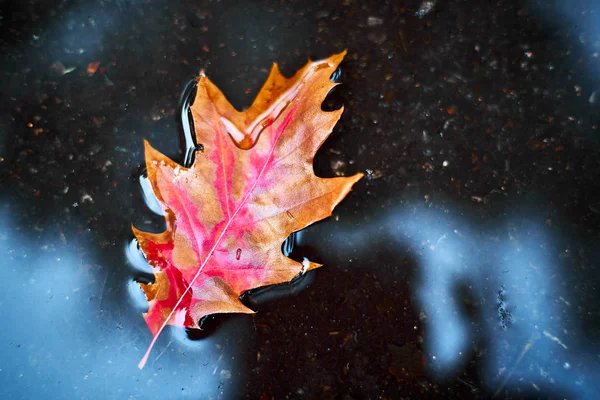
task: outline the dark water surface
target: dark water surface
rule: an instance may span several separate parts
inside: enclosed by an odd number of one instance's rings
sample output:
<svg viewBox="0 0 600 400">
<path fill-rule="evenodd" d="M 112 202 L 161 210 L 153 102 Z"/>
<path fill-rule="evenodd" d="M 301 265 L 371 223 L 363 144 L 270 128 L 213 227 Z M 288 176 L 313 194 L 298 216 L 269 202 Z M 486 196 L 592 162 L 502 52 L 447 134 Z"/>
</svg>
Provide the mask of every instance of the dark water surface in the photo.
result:
<svg viewBox="0 0 600 400">
<path fill-rule="evenodd" d="M 164 1 L 107 0 L 47 2 L 3 1 L 0 17 L 0 169 L 0 399 L 50 398 L 65 399 L 276 398 L 374 399 L 423 398 L 600 398 L 600 300 L 598 291 L 600 254 L 600 5 L 591 1 L 444 1 L 368 2 L 352 0 L 303 2 Z M 187 82 L 203 69 L 238 109 L 250 105 L 274 61 L 289 76 L 310 58 L 319 59 L 348 48 L 338 87 L 323 105 L 327 110 L 345 105 L 343 117 L 315 159 L 315 169 L 320 176 L 367 172 L 330 218 L 301 232 L 291 255 L 326 264 L 294 286 L 253 293 L 245 298 L 258 314 L 209 317 L 202 333 L 170 329 L 161 336 L 144 370 L 135 367 L 152 338 L 141 315 L 146 303 L 134 279 L 148 276 L 144 266 L 127 256 L 132 223 L 144 230 L 161 231 L 164 221 L 146 206 L 138 178 L 143 174 L 143 138 L 174 160 L 185 160 L 184 137 L 180 127 L 179 98 Z"/>
</svg>

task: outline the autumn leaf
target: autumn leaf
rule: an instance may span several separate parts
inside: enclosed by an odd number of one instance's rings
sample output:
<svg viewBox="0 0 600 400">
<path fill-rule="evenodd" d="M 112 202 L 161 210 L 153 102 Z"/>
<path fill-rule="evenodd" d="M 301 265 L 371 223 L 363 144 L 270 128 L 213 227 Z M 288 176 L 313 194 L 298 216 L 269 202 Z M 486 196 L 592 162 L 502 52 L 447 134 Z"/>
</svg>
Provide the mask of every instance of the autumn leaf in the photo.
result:
<svg viewBox="0 0 600 400">
<path fill-rule="evenodd" d="M 309 261 L 300 263 L 283 255 L 281 245 L 290 234 L 331 215 L 333 209 L 346 195 L 363 174 L 357 174 L 351 177 L 319 178 L 313 172 L 313 157 L 341 116 L 343 109 L 330 112 L 322 111 L 321 104 L 328 93 L 336 84 L 329 79 L 344 56 L 345 52 L 320 61 L 309 62 L 291 78 L 284 78 L 274 63 L 268 78 L 251 107 L 242 112 L 235 110 L 215 85 L 203 73 L 198 77 L 196 97 L 191 108 L 197 142 L 204 146 L 189 169 L 179 165 L 145 143 L 145 154 L 148 179 L 166 218 L 166 231 L 157 234 L 133 230 L 142 251 L 154 273 L 155 283 L 141 285 L 149 303 L 149 310 L 143 315 L 154 338 L 138 367 L 143 367 L 155 342 L 166 325 L 199 329 L 198 322 L 202 317 L 215 313 L 254 313 L 239 300 L 241 293 L 254 288 L 286 282 L 306 271 L 321 266 Z"/>
</svg>

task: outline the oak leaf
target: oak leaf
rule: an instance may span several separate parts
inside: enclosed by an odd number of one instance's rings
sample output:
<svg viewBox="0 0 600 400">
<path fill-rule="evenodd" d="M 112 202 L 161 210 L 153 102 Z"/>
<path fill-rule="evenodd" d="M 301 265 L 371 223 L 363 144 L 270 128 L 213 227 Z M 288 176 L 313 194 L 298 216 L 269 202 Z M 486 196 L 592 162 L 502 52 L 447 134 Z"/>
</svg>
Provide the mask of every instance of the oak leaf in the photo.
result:
<svg viewBox="0 0 600 400">
<path fill-rule="evenodd" d="M 343 109 L 329 112 L 322 111 L 321 105 L 328 92 L 336 85 L 330 78 L 344 56 L 345 52 L 320 61 L 309 62 L 291 78 L 284 78 L 274 63 L 266 82 L 249 109 L 242 112 L 235 110 L 216 86 L 202 72 L 197 81 L 197 92 L 191 108 L 197 142 L 203 145 L 190 169 L 179 165 L 145 143 L 145 154 L 148 179 L 165 216 L 167 229 L 161 233 L 148 233 L 133 228 L 141 250 L 153 270 L 155 283 L 141 285 L 150 306 L 144 317 L 154 338 L 138 367 L 143 367 L 156 340 L 166 325 L 198 329 L 198 321 L 204 316 L 215 313 L 254 313 L 238 299 L 242 293 L 253 288 L 287 282 L 303 272 L 321 266 L 308 261 L 300 263 L 283 255 L 280 247 L 288 235 L 330 215 L 332 211 L 362 176 L 327 178 L 317 177 L 313 171 L 313 157 L 341 116 Z"/>
</svg>

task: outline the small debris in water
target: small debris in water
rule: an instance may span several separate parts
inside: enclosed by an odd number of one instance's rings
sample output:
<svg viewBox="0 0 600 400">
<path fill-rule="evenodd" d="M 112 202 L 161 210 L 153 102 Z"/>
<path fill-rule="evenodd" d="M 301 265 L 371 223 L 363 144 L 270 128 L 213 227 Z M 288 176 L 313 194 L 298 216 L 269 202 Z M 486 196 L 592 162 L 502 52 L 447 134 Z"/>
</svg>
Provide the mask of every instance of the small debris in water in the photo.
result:
<svg viewBox="0 0 600 400">
<path fill-rule="evenodd" d="M 332 170 L 336 176 L 344 176 L 347 165 L 346 161 L 338 157 L 334 157 L 330 162 L 330 165 Z"/>
<path fill-rule="evenodd" d="M 51 69 L 57 73 L 62 76 L 74 71 L 77 67 L 65 67 L 63 63 L 59 61 L 55 61 L 50 67 L 50 69 Z"/>
<path fill-rule="evenodd" d="M 372 170 L 371 169 L 367 169 L 365 170 L 366 174 L 366 178 L 369 180 L 373 180 L 381 178 L 383 174 L 382 173 L 382 172 L 376 169 Z"/>
<path fill-rule="evenodd" d="M 511 313 L 507 310 L 507 306 L 505 300 L 505 287 L 502 285 L 500 289 L 497 293 L 498 314 L 500 318 L 500 324 L 502 329 L 506 331 L 508 323 L 513 322 L 513 318 Z"/>
<path fill-rule="evenodd" d="M 599 99 L 599 96 L 597 91 L 595 91 L 590 95 L 589 99 L 589 103 L 593 104 L 598 103 Z"/>
<path fill-rule="evenodd" d="M 317 12 L 315 16 L 316 16 L 317 19 L 321 19 L 329 17 L 330 13 L 330 11 L 328 10 L 321 10 Z"/>
<path fill-rule="evenodd" d="M 549 331 L 545 330 L 543 332 L 544 336 L 557 343 L 561 346 L 566 350 L 569 348 L 557 337 L 551 334 Z"/>
<path fill-rule="evenodd" d="M 384 43 L 387 39 L 387 34 L 382 32 L 379 33 L 375 32 L 370 32 L 367 36 L 370 41 L 378 45 L 380 45 Z"/>
<path fill-rule="evenodd" d="M 89 63 L 87 67 L 87 74 L 91 76 L 95 74 L 98 69 L 100 62 L 96 61 Z"/>
<path fill-rule="evenodd" d="M 240 259 L 242 252 L 241 248 L 238 248 L 236 252 L 236 260 L 240 260 Z"/>
<path fill-rule="evenodd" d="M 220 379 L 223 380 L 227 380 L 231 379 L 232 373 L 231 375 L 231 371 L 227 370 L 221 370 L 220 373 Z"/>
<path fill-rule="evenodd" d="M 367 25 L 371 27 L 374 26 L 382 25 L 384 21 L 383 20 L 382 18 L 373 16 L 369 16 L 367 19 Z"/>
<path fill-rule="evenodd" d="M 89 194 L 85 193 L 86 194 L 83 194 L 80 200 L 81 204 L 83 204 L 87 202 L 93 203 L 93 199 Z"/>
<path fill-rule="evenodd" d="M 418 11 L 415 12 L 415 15 L 419 17 L 423 17 L 429 13 L 434 7 L 435 5 L 435 1 L 423 1 Z"/>
</svg>

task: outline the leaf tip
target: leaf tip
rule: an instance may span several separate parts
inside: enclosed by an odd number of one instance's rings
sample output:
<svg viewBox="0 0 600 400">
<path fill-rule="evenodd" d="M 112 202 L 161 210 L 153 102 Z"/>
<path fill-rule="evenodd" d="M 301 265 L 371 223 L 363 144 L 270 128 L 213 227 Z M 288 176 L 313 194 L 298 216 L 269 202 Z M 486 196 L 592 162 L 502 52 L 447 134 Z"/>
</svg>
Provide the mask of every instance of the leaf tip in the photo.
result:
<svg viewBox="0 0 600 400">
<path fill-rule="evenodd" d="M 141 234 L 141 231 L 135 227 L 133 223 L 131 225 L 131 229 L 133 233 L 136 238 L 138 237 L 138 234 Z"/>
<path fill-rule="evenodd" d="M 303 266 L 302 273 L 306 273 L 306 272 L 314 269 L 319 268 L 323 266 L 323 264 L 312 262 L 305 258 L 303 262 L 302 261 Z"/>
<path fill-rule="evenodd" d="M 149 141 L 144 140 L 144 154 L 146 162 L 146 166 L 148 174 L 150 175 L 151 170 L 156 169 L 151 165 L 157 161 L 166 163 L 173 168 L 176 168 L 176 163 L 156 149 L 151 145 Z"/>
<path fill-rule="evenodd" d="M 148 140 L 144 139 L 143 144 L 144 142 L 144 151 L 145 159 L 148 160 L 154 150 L 154 149 Z"/>
<path fill-rule="evenodd" d="M 346 55 L 348 50 L 344 49 L 343 51 L 337 54 L 330 56 L 327 60 L 330 67 L 335 68 L 340 64 Z"/>
<path fill-rule="evenodd" d="M 362 179 L 365 175 L 364 173 L 360 172 L 359 172 L 354 175 L 350 177 L 349 176 L 350 182 L 350 190 L 352 190 L 354 185 L 355 184 Z"/>
<path fill-rule="evenodd" d="M 271 69 L 270 74 L 277 73 L 280 75 L 281 75 L 279 67 L 277 62 L 274 62 L 272 65 Z"/>
</svg>

